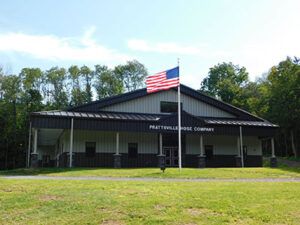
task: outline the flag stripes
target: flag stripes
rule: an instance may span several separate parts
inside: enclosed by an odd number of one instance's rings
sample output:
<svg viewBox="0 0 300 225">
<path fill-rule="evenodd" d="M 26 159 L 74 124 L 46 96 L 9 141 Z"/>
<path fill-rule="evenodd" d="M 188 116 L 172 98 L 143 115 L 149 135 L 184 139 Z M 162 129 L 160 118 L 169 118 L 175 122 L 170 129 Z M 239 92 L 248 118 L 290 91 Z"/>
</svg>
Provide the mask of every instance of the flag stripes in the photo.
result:
<svg viewBox="0 0 300 225">
<path fill-rule="evenodd" d="M 171 76 L 171 78 L 168 78 L 168 71 L 172 71 L 171 70 L 167 70 L 147 77 L 146 79 L 147 87 L 147 92 L 149 93 L 162 90 L 166 90 L 171 88 L 173 87 L 177 87 L 180 85 L 179 80 L 179 74 L 174 76 L 174 72 Z"/>
</svg>

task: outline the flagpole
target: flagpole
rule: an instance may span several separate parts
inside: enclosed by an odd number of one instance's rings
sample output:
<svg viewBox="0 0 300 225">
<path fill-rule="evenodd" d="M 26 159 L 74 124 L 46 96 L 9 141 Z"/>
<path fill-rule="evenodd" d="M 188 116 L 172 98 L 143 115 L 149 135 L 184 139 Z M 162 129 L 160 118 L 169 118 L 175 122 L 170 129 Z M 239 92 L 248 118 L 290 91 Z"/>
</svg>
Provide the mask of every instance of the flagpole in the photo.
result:
<svg viewBox="0 0 300 225">
<path fill-rule="evenodd" d="M 180 173 L 182 169 L 182 165 L 181 150 L 181 109 L 180 92 L 180 80 L 179 78 L 178 93 L 178 148 L 179 162 L 178 160 L 179 167 L 179 171 Z M 180 76 L 179 69 L 179 57 L 178 60 L 178 78 L 180 77 L 179 74 Z"/>
</svg>

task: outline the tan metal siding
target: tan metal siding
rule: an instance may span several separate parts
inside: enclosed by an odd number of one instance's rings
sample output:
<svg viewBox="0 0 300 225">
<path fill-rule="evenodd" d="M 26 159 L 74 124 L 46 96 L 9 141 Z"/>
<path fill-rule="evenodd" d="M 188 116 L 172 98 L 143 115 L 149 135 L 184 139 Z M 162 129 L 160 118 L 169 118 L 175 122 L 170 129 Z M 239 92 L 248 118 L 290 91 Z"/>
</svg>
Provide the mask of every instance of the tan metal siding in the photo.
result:
<svg viewBox="0 0 300 225">
<path fill-rule="evenodd" d="M 204 145 L 213 145 L 213 150 L 215 155 L 237 155 L 237 136 L 205 136 L 204 135 L 203 140 Z M 261 155 L 262 153 L 261 147 L 261 143 L 258 137 L 253 137 L 245 136 L 247 137 L 243 137 L 243 144 L 247 146 L 248 154 L 249 155 Z M 200 154 L 200 136 L 198 135 L 186 135 L 186 153 L 189 154 Z"/>
<path fill-rule="evenodd" d="M 160 102 L 163 101 L 177 102 L 177 92 L 173 90 L 168 90 L 160 93 L 148 95 L 144 97 L 139 98 L 125 102 L 120 103 L 103 108 L 100 110 L 107 111 L 131 112 L 146 113 L 160 113 Z M 235 118 L 235 116 L 222 110 L 208 104 L 204 103 L 189 96 L 182 94 L 181 96 L 181 100 L 183 104 L 183 109 L 189 113 L 198 116 L 218 117 L 222 117 Z"/>
<path fill-rule="evenodd" d="M 250 155 L 262 155 L 262 147 L 261 140 L 254 136 L 245 136 L 243 139 L 243 144 L 247 146 L 247 154 Z"/>
<path fill-rule="evenodd" d="M 96 152 L 101 153 L 115 153 L 116 149 L 116 132 L 104 131 L 77 130 L 74 130 L 74 135 L 73 152 L 85 152 L 85 142 L 96 142 Z M 138 143 L 138 153 L 157 153 L 158 149 L 157 138 L 157 134 L 147 133 L 122 132 L 121 132 L 120 131 L 120 135 L 119 139 L 120 143 L 119 145 L 120 153 L 128 153 L 128 143 Z M 66 131 L 65 148 L 69 151 L 70 130 Z"/>
<path fill-rule="evenodd" d="M 121 152 L 127 153 L 128 151 L 128 143 L 137 143 L 138 145 L 138 153 L 149 153 L 153 154 L 154 153 L 156 154 L 158 151 L 158 139 L 157 134 L 149 133 L 143 133 L 125 132 L 121 132 L 120 135 L 120 152 L 123 153 Z"/>
</svg>

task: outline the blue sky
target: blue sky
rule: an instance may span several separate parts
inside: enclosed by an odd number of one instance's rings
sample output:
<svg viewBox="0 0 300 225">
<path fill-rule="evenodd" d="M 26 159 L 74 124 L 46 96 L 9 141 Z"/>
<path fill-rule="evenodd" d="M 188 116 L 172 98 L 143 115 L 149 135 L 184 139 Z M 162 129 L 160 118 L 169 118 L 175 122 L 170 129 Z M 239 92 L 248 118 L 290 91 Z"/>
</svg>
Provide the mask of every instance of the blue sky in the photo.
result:
<svg viewBox="0 0 300 225">
<path fill-rule="evenodd" d="M 274 65 L 288 56 L 300 56 L 300 21 L 299 17 L 300 7 L 300 0 L 246 0 L 242 1 L 234 0 L 214 0 L 208 1 L 194 0 L 153 0 L 149 1 L 143 0 L 80 1 L 72 0 L 59 1 L 53 0 L 34 1 L 30 0 L 12 0 L 8 1 L 0 0 L 0 64 L 7 72 L 18 73 L 25 67 L 39 67 L 43 69 L 48 69 L 53 66 L 87 65 L 104 64 L 111 67 L 136 58 L 147 67 L 150 74 L 177 66 L 177 58 L 180 58 L 181 82 L 195 88 L 199 88 L 202 80 L 207 74 L 210 67 L 223 62 L 232 62 L 246 67 L 252 80 L 266 72 Z"/>
</svg>

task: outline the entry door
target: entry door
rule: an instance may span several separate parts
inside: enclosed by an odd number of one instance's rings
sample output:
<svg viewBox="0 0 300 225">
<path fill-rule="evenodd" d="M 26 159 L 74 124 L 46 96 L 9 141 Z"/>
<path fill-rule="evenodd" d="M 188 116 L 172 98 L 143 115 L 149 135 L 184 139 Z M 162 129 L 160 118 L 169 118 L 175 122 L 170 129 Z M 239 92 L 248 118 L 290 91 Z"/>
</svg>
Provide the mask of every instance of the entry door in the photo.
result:
<svg viewBox="0 0 300 225">
<path fill-rule="evenodd" d="M 42 158 L 42 167 L 49 167 L 50 165 L 50 155 L 43 155 Z"/>
<path fill-rule="evenodd" d="M 164 146 L 163 151 L 165 155 L 165 163 L 167 167 L 173 167 L 178 166 L 178 147 L 165 147 Z"/>
<path fill-rule="evenodd" d="M 138 166 L 138 144 L 136 143 L 128 143 L 128 167 L 130 167 L 134 168 Z"/>
</svg>

